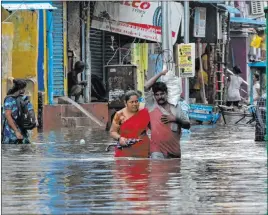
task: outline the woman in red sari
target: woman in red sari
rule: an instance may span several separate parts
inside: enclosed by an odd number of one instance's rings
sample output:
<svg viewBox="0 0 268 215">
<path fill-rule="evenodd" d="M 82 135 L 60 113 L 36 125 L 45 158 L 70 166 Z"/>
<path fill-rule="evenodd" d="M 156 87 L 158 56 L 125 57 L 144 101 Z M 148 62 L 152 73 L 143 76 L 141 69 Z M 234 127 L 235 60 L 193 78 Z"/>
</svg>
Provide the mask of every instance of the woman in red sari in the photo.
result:
<svg viewBox="0 0 268 215">
<path fill-rule="evenodd" d="M 150 140 L 147 135 L 147 131 L 150 121 L 150 117 L 147 109 L 139 109 L 139 94 L 135 91 L 128 91 L 125 95 L 125 108 L 117 112 L 116 113 L 113 120 L 112 125 L 110 129 L 110 134 L 112 138 L 119 142 L 121 146 L 126 146 L 127 139 L 140 139 L 140 141 L 129 147 L 124 147 L 121 149 L 115 148 L 115 157 L 128 157 L 147 158 L 149 157 L 150 149 Z"/>
</svg>

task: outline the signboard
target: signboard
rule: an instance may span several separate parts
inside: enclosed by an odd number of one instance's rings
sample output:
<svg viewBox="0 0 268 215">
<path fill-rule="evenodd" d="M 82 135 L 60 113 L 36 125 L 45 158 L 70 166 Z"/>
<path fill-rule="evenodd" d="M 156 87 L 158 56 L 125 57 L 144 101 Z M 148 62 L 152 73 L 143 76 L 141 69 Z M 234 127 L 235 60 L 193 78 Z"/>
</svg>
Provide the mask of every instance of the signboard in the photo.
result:
<svg viewBox="0 0 268 215">
<path fill-rule="evenodd" d="M 181 44 L 177 45 L 178 52 L 178 65 L 180 77 L 184 78 L 187 77 L 194 77 L 195 75 L 195 45 L 194 43 L 191 43 L 187 44 Z"/>
<path fill-rule="evenodd" d="M 162 19 L 161 6 L 161 2 L 137 1 L 123 1 L 115 2 L 97 1 L 95 5 L 92 19 L 92 23 L 91 27 L 102 30 L 139 38 L 148 40 L 156 42 L 161 42 L 161 29 Z M 171 25 L 172 44 L 176 43 L 179 30 L 182 19 L 184 13 L 182 4 L 180 3 L 170 1 L 169 4 L 170 11 L 169 16 L 172 21 L 170 25 Z"/>
<path fill-rule="evenodd" d="M 202 7 L 197 7 L 195 8 L 194 23 L 194 37 L 205 37 L 206 29 L 206 8 Z"/>
</svg>

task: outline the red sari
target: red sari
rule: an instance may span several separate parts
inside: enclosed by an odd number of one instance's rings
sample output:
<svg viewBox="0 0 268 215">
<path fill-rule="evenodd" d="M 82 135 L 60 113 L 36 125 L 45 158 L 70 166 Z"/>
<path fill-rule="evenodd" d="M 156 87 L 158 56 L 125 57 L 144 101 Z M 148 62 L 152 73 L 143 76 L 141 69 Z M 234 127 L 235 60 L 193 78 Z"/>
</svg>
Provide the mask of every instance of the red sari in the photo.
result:
<svg viewBox="0 0 268 215">
<path fill-rule="evenodd" d="M 150 140 L 146 133 L 150 120 L 150 118 L 148 110 L 146 108 L 141 110 L 136 114 L 128 119 L 126 121 L 122 122 L 122 117 L 124 117 L 122 112 L 117 112 L 114 118 L 114 123 L 119 124 L 120 126 L 120 133 L 121 137 L 128 138 L 142 139 L 141 140 L 141 141 L 127 148 L 119 149 L 118 150 L 116 146 L 115 148 L 115 157 L 130 157 L 147 158 L 149 157 L 150 149 Z"/>
<path fill-rule="evenodd" d="M 177 132 L 173 132 L 170 127 L 170 123 L 166 124 L 162 123 L 161 120 L 161 116 L 164 114 L 158 109 L 160 108 L 155 108 L 151 113 L 150 111 L 151 125 L 151 153 L 154 152 L 160 152 L 164 154 L 165 156 L 170 157 L 168 156 L 180 157 L 181 152 L 180 151 L 180 144 L 181 128 L 179 128 Z"/>
</svg>

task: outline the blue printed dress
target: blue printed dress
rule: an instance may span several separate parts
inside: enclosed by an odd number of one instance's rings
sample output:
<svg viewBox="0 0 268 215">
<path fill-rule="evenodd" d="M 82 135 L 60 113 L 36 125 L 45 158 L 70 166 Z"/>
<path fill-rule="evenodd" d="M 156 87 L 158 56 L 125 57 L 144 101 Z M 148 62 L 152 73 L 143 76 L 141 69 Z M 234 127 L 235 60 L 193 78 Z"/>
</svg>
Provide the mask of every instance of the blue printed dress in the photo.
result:
<svg viewBox="0 0 268 215">
<path fill-rule="evenodd" d="M 2 115 L 2 127 L 3 125 L 2 142 L 4 144 L 10 144 L 25 143 L 30 143 L 28 138 L 28 134 L 26 130 L 23 130 L 21 129 L 17 126 L 18 129 L 24 137 L 25 138 L 21 141 L 18 141 L 18 140 L 13 129 L 9 126 L 7 121 L 5 117 L 5 110 L 11 110 L 12 112 L 12 117 L 15 121 L 18 117 L 18 107 L 16 102 L 16 98 L 10 97 L 6 98 L 5 100 Z M 28 110 L 33 110 L 33 107 L 31 103 L 28 103 Z M 27 98 L 27 96 L 23 96 L 23 99 Z"/>
</svg>

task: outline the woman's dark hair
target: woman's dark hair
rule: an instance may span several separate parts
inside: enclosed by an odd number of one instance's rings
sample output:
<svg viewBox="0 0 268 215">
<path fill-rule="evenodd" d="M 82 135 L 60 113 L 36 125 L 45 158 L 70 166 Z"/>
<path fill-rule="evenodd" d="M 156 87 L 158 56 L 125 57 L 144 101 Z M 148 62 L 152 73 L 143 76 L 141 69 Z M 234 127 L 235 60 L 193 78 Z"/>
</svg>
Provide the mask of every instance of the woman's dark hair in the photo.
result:
<svg viewBox="0 0 268 215">
<path fill-rule="evenodd" d="M 8 90 L 7 95 L 11 95 L 18 91 L 23 89 L 27 86 L 27 82 L 23 79 L 13 79 L 13 86 L 12 88 Z"/>
<path fill-rule="evenodd" d="M 167 87 L 165 83 L 163 82 L 157 82 L 152 85 L 152 90 L 154 94 L 160 91 L 162 92 L 166 92 L 167 94 Z"/>
<path fill-rule="evenodd" d="M 238 74 L 242 73 L 240 68 L 238 66 L 234 66 L 233 68 L 233 72 L 236 74 Z"/>
<path fill-rule="evenodd" d="M 257 80 L 258 82 L 259 80 L 259 74 L 255 73 L 254 75 Z"/>
<path fill-rule="evenodd" d="M 140 96 L 136 91 L 132 90 L 128 91 L 125 93 L 124 99 L 126 103 L 130 98 L 132 96 L 137 96 L 139 99 Z"/>
</svg>

